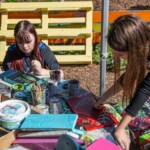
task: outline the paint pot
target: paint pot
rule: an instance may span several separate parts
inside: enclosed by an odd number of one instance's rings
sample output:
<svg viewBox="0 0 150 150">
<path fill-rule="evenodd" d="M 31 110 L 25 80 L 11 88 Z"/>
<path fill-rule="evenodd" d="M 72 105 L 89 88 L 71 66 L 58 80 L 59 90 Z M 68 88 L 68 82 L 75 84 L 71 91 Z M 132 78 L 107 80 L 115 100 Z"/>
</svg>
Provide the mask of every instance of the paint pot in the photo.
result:
<svg viewBox="0 0 150 150">
<path fill-rule="evenodd" d="M 35 107 L 41 110 L 42 110 L 43 114 L 49 114 L 49 106 L 44 104 L 38 104 L 40 105 L 36 105 Z"/>
<path fill-rule="evenodd" d="M 46 88 L 46 103 L 49 102 L 50 97 L 52 97 L 52 96 L 57 94 L 57 86 L 52 83 L 51 84 L 51 80 L 49 80 Z"/>
<path fill-rule="evenodd" d="M 23 100 L 25 98 L 25 94 L 23 94 L 24 92 L 24 85 L 19 83 L 15 83 L 17 84 L 13 84 L 12 87 L 12 96 L 13 98 Z"/>
<path fill-rule="evenodd" d="M 12 99 L 13 100 L 8 100 L 0 103 L 0 126 L 2 126 L 3 127 L 11 130 L 12 129 L 18 128 L 22 120 L 28 116 L 30 114 L 31 110 L 30 106 L 25 102 L 20 100 Z"/>
<path fill-rule="evenodd" d="M 63 111 L 62 106 L 62 99 L 56 96 L 52 96 L 49 100 L 50 113 L 54 114 L 58 114 L 62 113 L 62 109 Z"/>
<path fill-rule="evenodd" d="M 80 92 L 80 84 L 79 80 L 71 79 L 73 80 L 69 80 L 68 85 L 69 96 L 77 96 Z"/>
<path fill-rule="evenodd" d="M 16 91 L 16 92 L 21 91 L 25 90 L 24 89 L 24 85 L 19 83 L 15 84 L 13 84 L 12 89 Z"/>
</svg>

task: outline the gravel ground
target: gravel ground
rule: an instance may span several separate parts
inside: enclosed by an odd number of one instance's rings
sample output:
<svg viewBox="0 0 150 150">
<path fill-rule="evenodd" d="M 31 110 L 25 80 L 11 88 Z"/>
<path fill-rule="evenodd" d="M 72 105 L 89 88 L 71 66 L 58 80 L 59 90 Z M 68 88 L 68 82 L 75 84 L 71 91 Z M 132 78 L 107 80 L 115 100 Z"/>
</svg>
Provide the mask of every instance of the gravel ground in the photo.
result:
<svg viewBox="0 0 150 150">
<path fill-rule="evenodd" d="M 62 68 L 64 72 L 64 75 L 65 79 L 76 79 L 80 81 L 80 86 L 83 88 L 88 90 L 87 85 L 93 93 L 97 96 L 101 95 L 100 94 L 100 65 L 96 64 L 91 64 L 89 65 L 62 65 Z M 114 74 L 111 72 L 107 72 L 106 75 L 106 89 L 107 89 L 113 84 L 114 80 Z M 122 100 L 122 91 L 115 96 L 108 100 L 109 103 L 110 101 L 116 103 L 121 100 Z"/>
</svg>

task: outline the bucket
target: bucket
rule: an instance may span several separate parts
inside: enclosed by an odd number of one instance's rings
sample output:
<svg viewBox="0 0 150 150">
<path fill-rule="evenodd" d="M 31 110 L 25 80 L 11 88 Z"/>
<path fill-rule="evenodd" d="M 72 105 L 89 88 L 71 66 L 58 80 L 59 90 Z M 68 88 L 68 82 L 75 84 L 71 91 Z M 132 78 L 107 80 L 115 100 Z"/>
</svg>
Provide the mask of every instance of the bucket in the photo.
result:
<svg viewBox="0 0 150 150">
<path fill-rule="evenodd" d="M 0 103 L 0 125 L 5 128 L 9 129 L 13 129 L 18 127 L 23 119 L 29 115 L 31 111 L 30 106 L 25 102 L 20 100 L 12 99 L 13 100 L 8 100 Z"/>
</svg>

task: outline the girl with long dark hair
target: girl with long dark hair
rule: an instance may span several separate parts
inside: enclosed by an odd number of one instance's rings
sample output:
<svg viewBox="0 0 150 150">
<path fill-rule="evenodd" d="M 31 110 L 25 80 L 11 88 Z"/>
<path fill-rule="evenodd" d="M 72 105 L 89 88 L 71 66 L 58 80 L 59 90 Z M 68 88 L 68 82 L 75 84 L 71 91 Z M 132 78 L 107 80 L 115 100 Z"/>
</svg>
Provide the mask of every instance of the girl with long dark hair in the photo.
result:
<svg viewBox="0 0 150 150">
<path fill-rule="evenodd" d="M 122 149 L 129 150 L 130 140 L 126 133 L 125 129 L 128 124 L 130 133 L 133 140 L 139 148 L 143 146 L 140 143 L 140 137 L 145 134 L 149 133 L 150 127 L 150 73 L 148 72 L 147 65 L 150 58 L 150 29 L 148 26 L 148 24 L 139 17 L 131 14 L 132 15 L 126 15 L 122 16 L 115 20 L 110 29 L 108 35 L 108 42 L 113 51 L 114 56 L 115 74 L 115 83 L 105 94 L 101 96 L 99 101 L 96 103 L 95 107 L 99 107 L 99 105 L 105 102 L 105 100 L 122 89 L 123 89 L 123 102 L 130 100 L 129 104 L 125 110 L 125 113 L 121 121 L 117 127 L 114 134 Z M 120 75 L 120 63 L 121 57 L 127 61 L 126 72 Z M 150 149 L 150 143 L 149 146 Z"/>
<path fill-rule="evenodd" d="M 50 70 L 60 70 L 60 66 L 58 63 L 58 62 L 53 53 L 47 45 L 42 42 L 38 42 L 38 37 L 35 29 L 33 25 L 33 24 L 26 20 L 24 20 L 17 23 L 14 30 L 15 44 L 11 45 L 8 49 L 5 57 L 3 63 L 3 68 L 4 70 L 13 69 L 26 72 L 27 73 L 32 73 L 37 75 L 48 76 L 49 76 L 50 72 Z"/>
</svg>

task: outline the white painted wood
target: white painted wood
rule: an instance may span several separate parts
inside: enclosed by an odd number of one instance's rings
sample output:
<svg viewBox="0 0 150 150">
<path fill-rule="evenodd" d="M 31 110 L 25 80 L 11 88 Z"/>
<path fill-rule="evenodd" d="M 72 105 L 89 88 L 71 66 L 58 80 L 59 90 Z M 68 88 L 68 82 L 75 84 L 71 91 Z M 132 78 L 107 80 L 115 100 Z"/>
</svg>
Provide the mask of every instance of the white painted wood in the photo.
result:
<svg viewBox="0 0 150 150">
<path fill-rule="evenodd" d="M 48 22 L 51 23 L 85 23 L 85 17 L 80 17 L 76 18 L 54 18 L 56 19 L 50 18 Z"/>
<path fill-rule="evenodd" d="M 81 51 L 85 51 L 85 45 L 70 45 L 72 46 L 68 45 L 63 45 L 57 46 L 59 45 L 55 46 L 54 45 L 52 46 L 48 46 L 50 47 L 52 51 L 75 51 L 80 50 Z"/>
</svg>

